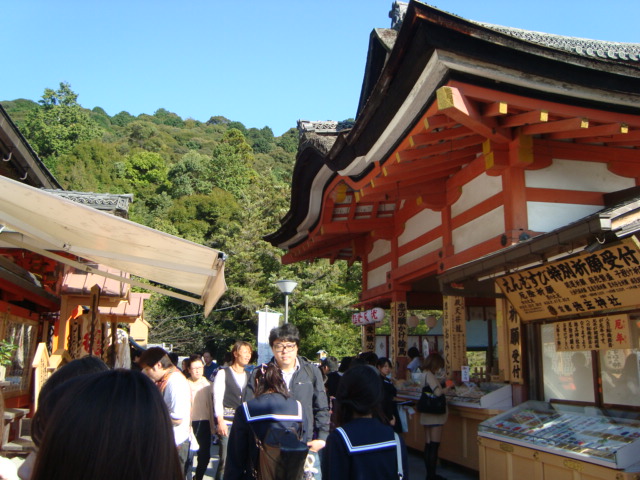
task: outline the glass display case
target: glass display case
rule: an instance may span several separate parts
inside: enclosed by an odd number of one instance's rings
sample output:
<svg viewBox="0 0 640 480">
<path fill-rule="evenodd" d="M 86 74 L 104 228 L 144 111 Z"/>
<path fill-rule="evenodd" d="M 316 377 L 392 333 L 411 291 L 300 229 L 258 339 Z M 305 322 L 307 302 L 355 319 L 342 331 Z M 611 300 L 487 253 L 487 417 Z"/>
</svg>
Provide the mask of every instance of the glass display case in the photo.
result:
<svg viewBox="0 0 640 480">
<path fill-rule="evenodd" d="M 512 409 L 482 422 L 478 428 L 477 435 L 556 454 L 616 469 L 623 469 L 640 462 L 640 418 L 623 418 L 624 412 L 613 412 L 591 407 L 579 407 L 549 403 L 540 401 L 528 401 Z"/>
</svg>

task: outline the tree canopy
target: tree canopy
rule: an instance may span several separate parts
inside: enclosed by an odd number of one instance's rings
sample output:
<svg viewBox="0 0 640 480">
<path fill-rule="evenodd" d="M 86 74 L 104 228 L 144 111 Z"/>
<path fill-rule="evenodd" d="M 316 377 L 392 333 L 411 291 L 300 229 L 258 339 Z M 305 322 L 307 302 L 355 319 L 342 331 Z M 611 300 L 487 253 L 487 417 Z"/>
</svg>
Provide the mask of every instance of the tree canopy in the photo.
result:
<svg viewBox="0 0 640 480">
<path fill-rule="evenodd" d="M 229 289 L 209 316 L 203 319 L 202 307 L 157 294 L 145 303 L 145 318 L 151 324 L 150 341 L 171 343 L 184 356 L 210 347 L 219 360 L 238 338 L 256 345 L 257 311 L 268 307 L 282 312 L 285 299 L 274 284 L 280 278 L 294 278 L 300 285 L 290 297 L 290 320 L 302 330 L 301 354 L 313 358 L 318 350 L 322 349 L 337 357 L 356 354 L 360 349 L 360 329 L 350 324 L 351 306 L 359 299 L 361 266 L 323 261 L 283 266 L 280 260 L 283 252 L 263 240 L 263 236 L 276 230 L 289 208 L 290 184 L 298 140 L 297 130 L 293 128 L 280 137 L 275 137 L 270 127 L 254 128 L 221 116 L 212 115 L 206 122 L 183 118 L 160 107 L 152 114 L 132 115 L 125 110 L 110 117 L 102 108 L 84 109 L 77 101 L 78 96 L 67 83 L 61 83 L 58 90 L 47 89 L 39 103 L 22 100 L 2 102 L 8 111 L 16 113 L 25 136 L 65 189 L 109 193 L 134 193 L 134 199 L 129 218 L 140 223 L 225 252 L 228 256 L 225 272 Z"/>
</svg>

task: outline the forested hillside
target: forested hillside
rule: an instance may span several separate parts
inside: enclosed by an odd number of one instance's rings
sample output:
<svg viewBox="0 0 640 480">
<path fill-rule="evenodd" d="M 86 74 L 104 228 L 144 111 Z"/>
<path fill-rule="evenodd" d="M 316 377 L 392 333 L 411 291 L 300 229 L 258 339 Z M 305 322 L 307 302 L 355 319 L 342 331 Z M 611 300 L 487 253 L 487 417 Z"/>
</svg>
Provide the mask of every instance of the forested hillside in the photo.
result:
<svg viewBox="0 0 640 480">
<path fill-rule="evenodd" d="M 282 312 L 284 299 L 273 283 L 280 278 L 296 279 L 300 284 L 290 298 L 290 320 L 300 328 L 303 336 L 302 354 L 314 359 L 316 350 L 323 349 L 338 357 L 357 353 L 360 345 L 359 329 L 350 325 L 351 305 L 357 301 L 361 271 L 360 266 L 320 261 L 310 264 L 280 265 L 281 252 L 263 240 L 262 236 L 277 229 L 289 206 L 290 181 L 298 142 L 297 132 L 294 128 L 277 138 L 269 127 L 255 128 L 216 115 L 205 122 L 187 119 L 161 108 L 152 114 L 130 115 L 126 110 L 110 117 L 102 108 L 84 109 L 77 101 L 78 96 L 68 84 L 61 83 L 57 90 L 46 89 L 38 102 L 21 99 L 1 102 L 40 157 L 65 189 L 106 193 L 134 193 L 130 218 L 137 222 L 225 252 L 228 256 L 226 274 L 229 289 L 208 318 L 202 318 L 202 307 L 156 294 L 146 304 L 146 318 L 152 325 L 150 342 L 172 342 L 183 355 L 210 347 L 219 359 L 236 339 L 246 339 L 255 345 L 258 311 L 267 305 Z"/>
</svg>

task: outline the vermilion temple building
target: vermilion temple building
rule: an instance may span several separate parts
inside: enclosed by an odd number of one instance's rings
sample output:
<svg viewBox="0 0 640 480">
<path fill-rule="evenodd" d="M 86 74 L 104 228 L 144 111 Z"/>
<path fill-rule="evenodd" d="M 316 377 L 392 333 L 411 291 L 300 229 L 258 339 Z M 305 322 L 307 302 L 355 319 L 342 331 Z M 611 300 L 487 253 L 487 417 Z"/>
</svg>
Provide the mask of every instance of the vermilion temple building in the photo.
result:
<svg viewBox="0 0 640 480">
<path fill-rule="evenodd" d="M 544 419 L 562 417 L 568 424 L 586 419 L 544 409 L 566 407 L 603 416 L 612 408 L 635 420 L 640 406 L 638 367 L 640 303 L 640 250 L 635 235 L 640 226 L 640 45 L 565 37 L 472 21 L 414 1 L 394 4 L 392 28 L 372 30 L 358 111 L 353 123 L 299 121 L 301 139 L 293 176 L 291 206 L 279 229 L 266 239 L 285 250 L 284 263 L 322 259 L 362 263 L 361 311 L 383 307 L 392 318 L 389 354 L 397 365 L 397 375 L 403 378 L 411 332 L 407 321 L 413 311 L 442 310 L 441 331 L 448 375 L 460 383 L 466 373 L 467 349 L 481 330 L 488 353 L 485 368 L 493 389 L 506 387 L 507 397 L 494 404 L 485 389 L 487 403 L 452 400 L 440 457 L 480 471 L 481 478 L 546 478 L 552 470 L 561 478 L 632 478 L 640 448 L 633 439 L 640 434 L 640 422 L 615 432 L 618 443 L 613 447 L 608 427 L 594 427 L 586 438 L 572 436 L 571 430 L 549 437 Z M 538 428 L 528 428 L 498 416 L 513 406 L 542 416 Z M 422 431 L 414 414 L 405 437 L 409 445 L 422 449 Z M 376 350 L 375 324 L 363 325 L 363 350 Z"/>
</svg>

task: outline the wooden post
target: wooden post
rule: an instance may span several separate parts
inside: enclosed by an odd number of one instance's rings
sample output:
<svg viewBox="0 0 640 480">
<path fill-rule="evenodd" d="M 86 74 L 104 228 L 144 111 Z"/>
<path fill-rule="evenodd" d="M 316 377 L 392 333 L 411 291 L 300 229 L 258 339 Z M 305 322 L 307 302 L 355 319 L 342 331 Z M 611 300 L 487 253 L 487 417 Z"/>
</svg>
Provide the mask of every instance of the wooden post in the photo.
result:
<svg viewBox="0 0 640 480">
<path fill-rule="evenodd" d="M 101 288 L 97 284 L 91 287 L 91 323 L 90 328 L 89 351 L 89 355 L 93 355 L 96 325 L 99 320 L 99 310 L 98 312 Z"/>
</svg>

